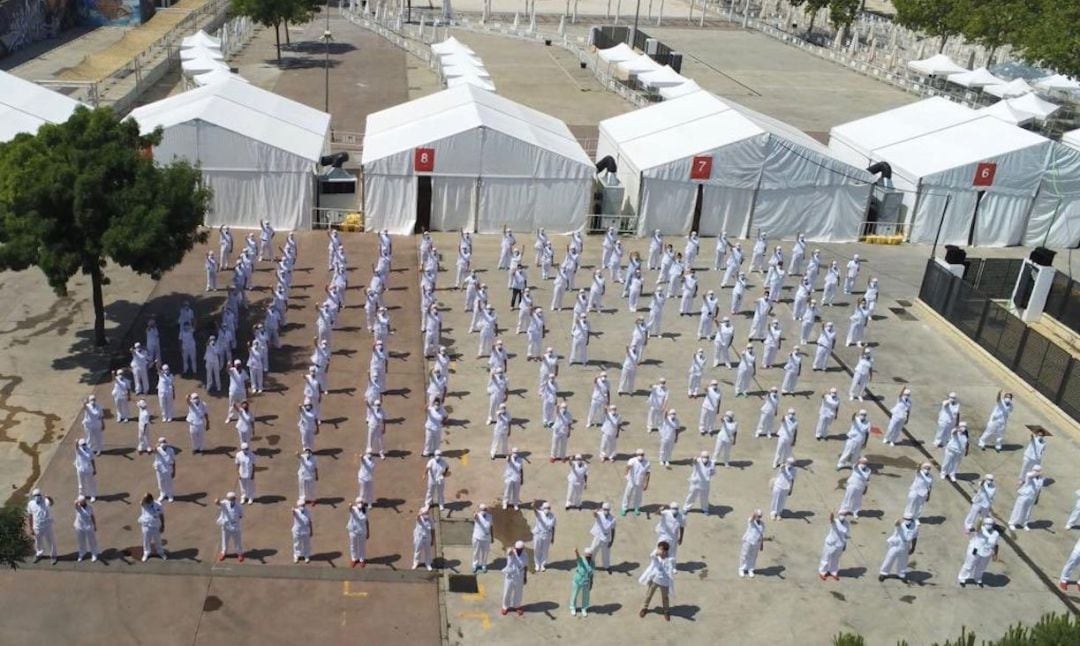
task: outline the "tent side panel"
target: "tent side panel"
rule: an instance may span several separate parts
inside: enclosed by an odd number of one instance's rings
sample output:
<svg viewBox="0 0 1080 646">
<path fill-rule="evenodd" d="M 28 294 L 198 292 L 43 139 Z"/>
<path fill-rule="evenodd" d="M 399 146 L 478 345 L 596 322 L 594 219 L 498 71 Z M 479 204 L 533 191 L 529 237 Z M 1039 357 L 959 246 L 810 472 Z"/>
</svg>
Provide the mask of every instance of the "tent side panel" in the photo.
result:
<svg viewBox="0 0 1080 646">
<path fill-rule="evenodd" d="M 705 184 L 703 191 L 702 213 L 699 233 L 704 236 L 717 236 L 723 231 L 732 236 L 737 236 L 744 228 L 754 203 L 754 189 L 734 188 Z"/>
<path fill-rule="evenodd" d="M 759 190 L 754 209 L 754 227 L 766 232 L 770 238 L 792 238 L 801 231 L 810 240 L 833 242 L 855 241 L 858 237 L 858 231 L 868 199 L 869 187 L 836 185 L 832 186 L 802 186 Z"/>
<path fill-rule="evenodd" d="M 1062 145 L 1054 145 L 1047 171 L 1043 177 L 1023 241 L 1024 246 L 1045 246 L 1053 248 L 1071 248 L 1080 244 L 1080 150 Z"/>
<path fill-rule="evenodd" d="M 411 175 L 371 175 L 365 168 L 364 193 L 364 208 L 365 230 L 378 230 L 385 229 L 395 235 L 404 235 L 411 234 L 416 220 L 416 186 L 415 177 Z"/>
<path fill-rule="evenodd" d="M 566 234 L 583 230 L 585 225 L 586 215 L 591 199 L 593 179 L 584 179 L 546 180 L 536 182 L 536 212 L 534 213 L 532 230 L 543 226 L 548 232 Z"/>
<path fill-rule="evenodd" d="M 642 177 L 641 202 L 638 209 L 638 234 L 644 236 L 658 229 L 663 235 L 685 235 L 689 232 L 692 222 L 697 193 L 697 185 L 686 181 L 671 181 L 648 177 Z"/>
<path fill-rule="evenodd" d="M 476 178 L 437 176 L 432 178 L 432 208 L 431 229 L 438 231 L 473 230 L 476 207 Z"/>
<path fill-rule="evenodd" d="M 214 170 L 203 170 L 203 180 L 213 191 L 211 210 L 207 214 L 205 222 L 209 227 L 225 224 L 239 228 L 258 228 L 260 219 L 268 219 L 274 228 L 280 230 L 293 230 L 310 226 L 310 213 L 314 199 L 311 173 L 296 173 Z"/>
</svg>

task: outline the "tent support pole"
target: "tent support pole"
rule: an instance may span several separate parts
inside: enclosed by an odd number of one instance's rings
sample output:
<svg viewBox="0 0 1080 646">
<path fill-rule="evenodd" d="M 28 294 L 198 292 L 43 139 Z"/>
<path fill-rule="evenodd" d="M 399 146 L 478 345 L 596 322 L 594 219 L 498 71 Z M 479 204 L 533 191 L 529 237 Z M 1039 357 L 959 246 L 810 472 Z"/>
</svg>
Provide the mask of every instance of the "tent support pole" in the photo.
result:
<svg viewBox="0 0 1080 646">
<path fill-rule="evenodd" d="M 945 204 L 942 210 L 934 240 L 934 241 L 930 257 L 933 259 L 936 255 L 936 251 L 946 215 L 947 215 L 948 208 L 951 201 L 951 194 L 946 196 Z"/>
</svg>

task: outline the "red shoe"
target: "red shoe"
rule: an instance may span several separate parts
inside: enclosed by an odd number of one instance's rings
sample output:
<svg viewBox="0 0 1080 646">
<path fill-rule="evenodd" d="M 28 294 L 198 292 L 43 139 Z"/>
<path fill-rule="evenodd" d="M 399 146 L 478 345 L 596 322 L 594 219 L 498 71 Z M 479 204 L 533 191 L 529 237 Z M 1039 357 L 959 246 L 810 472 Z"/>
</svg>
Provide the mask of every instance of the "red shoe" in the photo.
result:
<svg viewBox="0 0 1080 646">
<path fill-rule="evenodd" d="M 238 556 L 238 562 L 243 562 L 245 559 L 245 557 L 243 553 L 240 553 Z"/>
<path fill-rule="evenodd" d="M 225 560 L 226 556 L 225 553 L 220 553 L 217 560 L 220 562 Z"/>
<path fill-rule="evenodd" d="M 834 574 L 832 575 L 831 575 L 835 581 L 840 581 L 840 576 L 839 578 L 838 574 Z"/>
<path fill-rule="evenodd" d="M 1068 588 L 1068 582 L 1066 581 L 1059 581 L 1058 583 L 1058 587 L 1063 591 L 1067 592 Z M 1078 584 L 1078 587 L 1080 587 L 1080 584 Z"/>
<path fill-rule="evenodd" d="M 524 613 L 524 611 L 522 607 L 518 607 L 516 610 L 516 612 L 518 616 L 522 616 Z"/>
<path fill-rule="evenodd" d="M 553 456 L 549 458 L 549 463 L 553 463 L 556 462 L 557 458 Z"/>
<path fill-rule="evenodd" d="M 359 561 L 357 560 L 352 560 L 351 563 L 351 567 L 354 568 L 359 564 Z"/>
<path fill-rule="evenodd" d="M 819 573 L 819 578 L 821 581 L 825 581 L 828 579 L 828 575 L 824 573 Z"/>
<path fill-rule="evenodd" d="M 366 561 L 362 560 L 359 562 L 361 568 L 365 568 L 366 566 Z"/>
<path fill-rule="evenodd" d="M 504 616 L 505 616 L 508 614 L 508 610 L 507 608 L 503 608 L 500 610 L 500 614 Z"/>
</svg>

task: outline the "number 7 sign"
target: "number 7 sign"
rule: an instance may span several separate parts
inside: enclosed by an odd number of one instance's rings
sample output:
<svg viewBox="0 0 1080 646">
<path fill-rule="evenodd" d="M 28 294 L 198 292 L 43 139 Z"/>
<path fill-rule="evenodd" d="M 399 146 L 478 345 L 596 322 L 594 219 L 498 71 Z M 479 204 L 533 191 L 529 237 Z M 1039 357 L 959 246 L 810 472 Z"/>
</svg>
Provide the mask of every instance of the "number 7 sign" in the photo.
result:
<svg viewBox="0 0 1080 646">
<path fill-rule="evenodd" d="M 695 156 L 692 160 L 690 175 L 690 180 L 706 180 L 710 179 L 713 160 L 712 156 Z"/>
<path fill-rule="evenodd" d="M 414 172 L 433 172 L 434 168 L 435 152 L 433 148 L 416 148 L 414 152 Z"/>
</svg>

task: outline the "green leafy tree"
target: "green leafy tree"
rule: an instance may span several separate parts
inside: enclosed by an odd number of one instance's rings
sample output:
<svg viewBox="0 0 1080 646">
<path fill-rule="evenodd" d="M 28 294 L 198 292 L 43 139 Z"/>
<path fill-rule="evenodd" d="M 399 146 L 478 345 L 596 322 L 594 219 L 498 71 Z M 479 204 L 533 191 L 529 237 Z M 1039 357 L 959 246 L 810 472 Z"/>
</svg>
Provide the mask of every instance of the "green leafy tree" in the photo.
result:
<svg viewBox="0 0 1080 646">
<path fill-rule="evenodd" d="M 968 16 L 971 0 L 892 0 L 896 11 L 896 22 L 908 28 L 922 33 L 928 36 L 941 38 L 939 52 L 944 50 L 945 45 L 949 38 L 962 33 Z"/>
<path fill-rule="evenodd" d="M 93 295 L 95 345 L 106 345 L 102 286 L 108 282 L 103 270 L 108 260 L 157 279 L 207 236 L 200 230 L 210 197 L 210 190 L 201 185 L 201 172 L 184 161 L 157 166 L 146 152 L 161 141 L 161 129 L 142 137 L 137 122 L 121 119 L 109 108 L 88 109 L 80 106 L 66 123 L 43 125 L 36 135 L 23 134 L 0 146 L 0 269 L 22 270 L 34 265 L 41 269 L 56 294 L 66 296 L 68 280 L 78 271 L 90 277 Z"/>
<path fill-rule="evenodd" d="M 843 34 L 842 41 L 847 39 L 851 26 L 857 18 L 861 8 L 863 0 L 831 0 L 829 4 L 829 19 L 835 28 L 842 30 Z"/>
<path fill-rule="evenodd" d="M 8 504 L 0 509 L 0 564 L 5 564 L 14 570 L 19 562 L 33 553 L 33 545 L 31 537 L 27 534 L 27 525 L 24 509 L 14 504 Z"/>
<path fill-rule="evenodd" d="M 831 0 L 788 0 L 789 4 L 795 7 L 801 7 L 805 6 L 806 10 L 810 15 L 810 22 L 807 29 L 807 34 L 812 34 L 815 20 L 818 12 L 823 9 L 829 6 Z"/>
<path fill-rule="evenodd" d="M 290 38 L 288 30 L 288 23 L 300 24 L 310 21 L 326 0 L 233 0 L 231 5 L 233 13 L 248 17 L 262 26 L 275 28 L 275 39 L 277 62 L 281 64 L 281 27 L 285 27 L 286 44 L 290 43 Z"/>
<path fill-rule="evenodd" d="M 1073 1 L 1067 2 L 1059 0 L 1029 0 L 1026 4 L 1031 12 L 1023 18 L 1023 25 L 1011 43 L 1019 49 L 1025 57 L 1033 62 L 1052 68 L 1062 74 L 1080 78 L 1080 3 Z"/>
<path fill-rule="evenodd" d="M 978 43 L 989 49 L 989 58 L 992 59 L 996 50 L 1003 46 L 1017 41 L 1022 26 L 1030 23 L 1033 17 L 1025 0 L 970 0 L 962 30 L 963 36 L 969 41 Z"/>
</svg>

